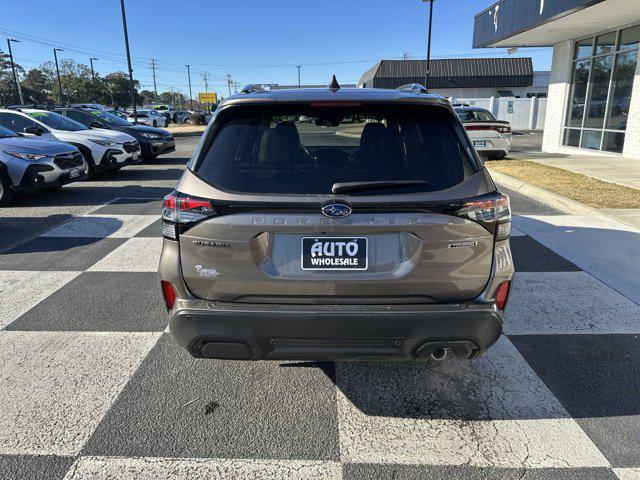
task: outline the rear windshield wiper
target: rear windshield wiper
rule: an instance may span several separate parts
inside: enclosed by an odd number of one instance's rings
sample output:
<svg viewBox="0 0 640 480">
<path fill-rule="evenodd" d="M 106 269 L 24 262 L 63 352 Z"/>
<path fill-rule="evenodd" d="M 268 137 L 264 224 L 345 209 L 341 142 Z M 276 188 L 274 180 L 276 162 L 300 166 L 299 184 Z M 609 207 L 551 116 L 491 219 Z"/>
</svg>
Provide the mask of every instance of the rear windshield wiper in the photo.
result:
<svg viewBox="0 0 640 480">
<path fill-rule="evenodd" d="M 360 191 L 383 189 L 390 189 L 411 186 L 420 186 L 427 185 L 429 182 L 418 180 L 397 180 L 395 181 L 379 181 L 357 182 L 334 183 L 332 187 L 332 192 L 336 194 Z"/>
</svg>

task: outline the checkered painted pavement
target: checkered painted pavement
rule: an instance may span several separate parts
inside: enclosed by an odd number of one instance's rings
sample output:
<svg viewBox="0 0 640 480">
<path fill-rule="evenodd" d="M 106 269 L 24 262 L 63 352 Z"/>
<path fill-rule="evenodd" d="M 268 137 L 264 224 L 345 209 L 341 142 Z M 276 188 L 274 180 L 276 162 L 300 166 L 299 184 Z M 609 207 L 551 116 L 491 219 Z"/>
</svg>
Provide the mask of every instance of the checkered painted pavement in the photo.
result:
<svg viewBox="0 0 640 480">
<path fill-rule="evenodd" d="M 640 479 L 640 305 L 524 232 L 535 230 L 530 222 L 545 222 L 545 217 L 525 216 L 517 220 L 512 245 L 517 271 L 503 336 L 484 357 L 467 363 L 450 358 L 440 363 L 419 364 L 343 362 L 243 362 L 194 359 L 176 345 L 168 333 L 155 273 L 161 248 L 158 200 L 123 198 L 67 222 L 0 255 L 0 478 L 5 479 L 289 479 Z"/>
</svg>

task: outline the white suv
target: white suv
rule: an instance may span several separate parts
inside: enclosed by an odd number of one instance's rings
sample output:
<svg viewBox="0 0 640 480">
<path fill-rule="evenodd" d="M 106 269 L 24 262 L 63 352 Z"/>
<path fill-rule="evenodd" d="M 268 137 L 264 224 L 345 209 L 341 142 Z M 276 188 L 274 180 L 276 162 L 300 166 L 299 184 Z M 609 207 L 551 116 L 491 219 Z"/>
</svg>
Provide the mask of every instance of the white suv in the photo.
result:
<svg viewBox="0 0 640 480">
<path fill-rule="evenodd" d="M 126 165 L 141 161 L 139 143 L 131 136 L 122 132 L 99 129 L 90 129 L 80 123 L 56 113 L 45 110 L 29 109 L 0 109 L 0 125 L 24 136 L 35 136 L 49 140 L 57 140 L 74 145 L 81 151 L 89 166 L 88 177 L 92 176 L 95 171 L 115 171 Z"/>
</svg>

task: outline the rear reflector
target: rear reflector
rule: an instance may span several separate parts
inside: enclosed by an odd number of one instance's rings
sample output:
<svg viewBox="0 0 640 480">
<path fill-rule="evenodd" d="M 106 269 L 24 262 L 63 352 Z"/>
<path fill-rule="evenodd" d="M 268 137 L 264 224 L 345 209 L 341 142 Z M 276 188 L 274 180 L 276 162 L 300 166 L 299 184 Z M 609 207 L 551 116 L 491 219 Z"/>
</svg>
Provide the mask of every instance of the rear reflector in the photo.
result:
<svg viewBox="0 0 640 480">
<path fill-rule="evenodd" d="M 169 282 L 165 281 L 161 281 L 161 285 L 162 291 L 163 296 L 167 310 L 171 310 L 175 302 L 176 296 L 175 291 L 173 287 Z"/>
<path fill-rule="evenodd" d="M 507 303 L 510 287 L 510 281 L 506 281 L 500 284 L 495 294 L 496 305 L 500 311 L 504 311 Z"/>
</svg>

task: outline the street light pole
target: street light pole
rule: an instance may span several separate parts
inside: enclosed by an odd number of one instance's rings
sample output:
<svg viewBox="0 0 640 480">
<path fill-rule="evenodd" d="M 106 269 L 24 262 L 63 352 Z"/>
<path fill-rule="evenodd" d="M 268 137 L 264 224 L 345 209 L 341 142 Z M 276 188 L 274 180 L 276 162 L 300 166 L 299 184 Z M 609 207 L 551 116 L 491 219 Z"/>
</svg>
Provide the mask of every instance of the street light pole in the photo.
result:
<svg viewBox="0 0 640 480">
<path fill-rule="evenodd" d="M 90 57 L 90 63 L 92 75 L 92 81 L 94 90 L 94 94 L 95 96 L 96 85 L 96 81 L 94 67 L 93 63 L 94 59 L 95 61 L 99 60 L 98 58 Z"/>
<path fill-rule="evenodd" d="M 59 101 L 62 106 L 63 100 L 63 95 L 61 81 L 58 62 L 57 53 L 59 51 L 64 51 L 63 49 L 57 48 L 53 48 L 54 57 L 56 69 L 58 86 L 59 86 Z"/>
<path fill-rule="evenodd" d="M 299 65 L 297 67 L 298 83 L 298 87 L 300 90 L 301 86 L 301 66 Z"/>
<path fill-rule="evenodd" d="M 18 80 L 17 74 L 13 58 L 12 50 L 11 45 L 12 42 L 20 43 L 20 41 L 15 39 L 8 38 L 7 41 L 11 65 L 14 79 L 16 90 L 20 104 L 24 104 L 24 100 L 20 84 Z"/>
<path fill-rule="evenodd" d="M 190 70 L 190 65 L 185 65 L 187 69 L 188 75 L 189 90 L 190 96 L 190 104 L 192 112 L 194 110 L 193 106 L 192 91 L 191 81 Z"/>
<path fill-rule="evenodd" d="M 137 111 L 135 97 L 135 89 L 133 77 L 133 73 L 132 69 L 127 27 L 124 0 L 120 0 L 125 43 L 129 74 L 130 92 L 131 101 L 133 108 L 134 119 L 134 123 L 137 123 Z"/>
<path fill-rule="evenodd" d="M 429 17 L 428 42 L 427 51 L 426 67 L 425 82 L 425 87 L 427 88 L 429 87 L 430 69 L 431 45 L 432 28 L 433 10 L 433 4 L 435 0 L 423 0 L 423 2 L 429 2 L 430 6 Z"/>
<path fill-rule="evenodd" d="M 154 93 L 154 100 L 157 104 L 158 98 L 156 80 L 155 64 L 156 60 L 155 59 L 151 59 L 151 63 L 153 75 Z"/>
</svg>

